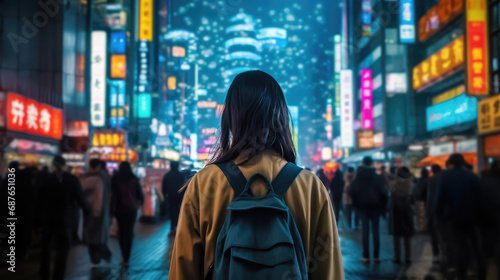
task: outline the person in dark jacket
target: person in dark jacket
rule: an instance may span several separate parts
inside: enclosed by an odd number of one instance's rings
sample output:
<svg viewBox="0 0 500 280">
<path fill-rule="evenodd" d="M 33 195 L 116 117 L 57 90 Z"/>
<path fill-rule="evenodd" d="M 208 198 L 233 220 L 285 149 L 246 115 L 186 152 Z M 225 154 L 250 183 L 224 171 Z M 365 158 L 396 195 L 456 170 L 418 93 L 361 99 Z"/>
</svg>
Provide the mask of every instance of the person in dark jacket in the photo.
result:
<svg viewBox="0 0 500 280">
<path fill-rule="evenodd" d="M 343 201 L 344 209 L 343 209 L 345 214 L 344 217 L 346 218 L 348 227 L 352 229 L 352 214 L 353 210 L 352 199 L 350 195 L 350 190 L 352 185 L 355 178 L 355 169 L 352 167 L 348 167 L 348 168 L 344 176 L 345 184 L 345 186 L 343 194 Z M 355 214 L 355 221 L 356 227 L 358 222 L 357 219 L 357 214 Z"/>
<path fill-rule="evenodd" d="M 112 179 L 111 185 L 112 187 L 111 203 L 112 207 L 112 212 L 116 216 L 119 232 L 119 242 L 122 254 L 122 259 L 121 263 L 124 268 L 128 268 L 132 247 L 134 228 L 138 210 L 144 201 L 144 195 L 138 178 L 133 173 L 129 162 L 122 162 L 119 166 L 118 172 Z"/>
<path fill-rule="evenodd" d="M 342 205 L 342 198 L 344 190 L 345 184 L 344 177 L 342 172 L 339 168 L 335 172 L 333 180 L 330 183 L 330 187 L 332 202 L 333 202 L 334 210 L 336 221 L 339 221 L 340 210 Z"/>
<path fill-rule="evenodd" d="M 71 233 L 73 214 L 76 209 L 72 209 L 77 205 L 83 209 L 86 214 L 89 210 L 84 198 L 82 188 L 78 179 L 66 171 L 65 160 L 63 157 L 58 155 L 53 158 L 53 171 L 39 191 L 38 204 L 39 214 L 41 218 L 42 230 L 41 253 L 40 268 L 39 273 L 40 279 L 45 280 L 50 278 L 50 253 L 51 241 L 54 240 L 56 244 L 56 259 L 52 279 L 64 279 L 67 257 L 70 249 L 71 241 Z"/>
<path fill-rule="evenodd" d="M 412 206 L 413 201 L 412 197 L 413 181 L 413 176 L 407 167 L 404 166 L 399 168 L 396 177 L 390 182 L 391 198 L 389 220 L 389 233 L 394 236 L 394 262 L 399 264 L 401 261 L 401 239 L 404 239 L 405 255 L 405 260 L 407 264 L 411 263 L 411 238 L 414 233 L 414 223 L 413 218 L 414 212 Z"/>
<path fill-rule="evenodd" d="M 500 268 L 500 161 L 496 160 L 491 164 L 490 168 L 482 177 L 480 181 L 481 192 L 480 203 L 480 220 L 481 228 L 484 238 L 484 244 L 486 255 L 494 258 L 497 269 Z M 500 272 L 497 272 L 499 278 L 500 280 Z"/>
<path fill-rule="evenodd" d="M 429 180 L 428 186 L 425 190 L 421 195 L 426 197 L 426 205 L 425 203 L 426 211 L 426 215 L 428 228 L 431 239 L 432 248 L 433 254 L 433 263 L 438 263 L 441 261 L 440 254 L 440 244 L 438 232 L 438 225 L 437 227 L 433 206 L 433 201 L 435 200 L 436 192 L 438 186 L 439 178 L 442 172 L 441 166 L 437 165 L 433 165 L 431 168 L 433 175 Z M 444 247 L 441 243 L 441 248 Z"/>
<path fill-rule="evenodd" d="M 170 171 L 164 175 L 162 182 L 162 190 L 164 197 L 167 197 L 168 209 L 170 221 L 171 221 L 170 228 L 172 232 L 176 230 L 180 210 L 180 206 L 182 201 L 182 194 L 179 193 L 179 191 L 185 183 L 186 178 L 184 174 L 179 171 L 179 162 L 170 162 Z"/>
<path fill-rule="evenodd" d="M 330 181 L 325 173 L 323 169 L 318 169 L 316 173 L 316 176 L 318 176 L 322 182 L 329 194 L 330 192 L 331 194 L 330 187 Z"/>
<path fill-rule="evenodd" d="M 481 280 L 486 278 L 486 265 L 483 259 L 483 254 L 480 252 L 479 239 L 477 235 L 477 223 L 479 211 L 480 191 L 479 178 L 465 167 L 466 164 L 464 158 L 461 154 L 452 154 L 447 161 L 447 170 L 441 174 L 435 199 L 434 204 L 435 213 L 440 222 L 453 233 L 448 236 L 449 240 L 454 251 L 453 256 L 455 256 L 454 266 L 457 272 L 457 279 L 467 279 L 467 274 L 468 262 L 471 255 L 471 251 L 477 263 L 477 278 Z"/>
<path fill-rule="evenodd" d="M 360 210 L 362 222 L 363 256 L 361 261 L 368 262 L 370 257 L 369 248 L 370 222 L 373 236 L 374 250 L 374 259 L 376 262 L 380 261 L 379 257 L 380 247 L 380 231 L 379 226 L 380 216 L 385 212 L 388 196 L 384 179 L 376 173 L 373 167 L 373 159 L 370 157 L 365 157 L 362 162 L 362 166 L 358 168 L 356 176 L 350 191 L 354 207 Z"/>
</svg>

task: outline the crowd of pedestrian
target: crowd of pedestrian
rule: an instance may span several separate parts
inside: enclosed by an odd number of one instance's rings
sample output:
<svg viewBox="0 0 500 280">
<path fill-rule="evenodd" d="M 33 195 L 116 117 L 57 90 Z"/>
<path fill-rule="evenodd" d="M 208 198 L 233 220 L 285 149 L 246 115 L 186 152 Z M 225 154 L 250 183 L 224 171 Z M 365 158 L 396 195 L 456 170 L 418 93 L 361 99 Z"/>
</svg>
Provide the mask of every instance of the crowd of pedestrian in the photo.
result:
<svg viewBox="0 0 500 280">
<path fill-rule="evenodd" d="M 35 167 L 23 167 L 16 161 L 10 162 L 6 173 L 15 173 L 16 183 L 16 212 L 17 223 L 16 258 L 20 261 L 25 258 L 33 258 L 32 254 L 39 252 L 39 279 L 64 279 L 67 258 L 72 246 L 85 245 L 88 249 L 89 258 L 93 268 L 111 264 L 112 253 L 108 245 L 113 218 L 118 226 L 118 241 L 122 256 L 121 264 L 124 269 L 128 268 L 131 254 L 135 225 L 140 208 L 145 200 L 139 178 L 133 172 L 129 162 L 122 162 L 113 175 L 109 173 L 105 162 L 99 159 L 91 159 L 88 163 L 86 172 L 77 176 L 72 173 L 64 158 L 58 155 L 52 160 L 52 173 L 46 165 L 39 169 Z M 163 191 L 168 201 L 169 215 L 172 231 L 176 227 L 182 195 L 179 190 L 193 174 L 191 169 L 181 173 L 178 162 L 171 162 L 171 169 L 163 179 Z M 8 176 L 1 181 L 2 199 L 7 202 Z M 4 222 L 0 229 L 0 234 L 6 235 L 8 230 Z M 0 247 L 3 257 L 8 253 L 4 242 Z M 6 220 L 8 212 L 3 210 L 0 213 L 2 220 Z M 56 257 L 52 261 L 52 251 Z"/>
<path fill-rule="evenodd" d="M 394 264 L 412 264 L 412 238 L 417 232 L 417 202 L 424 203 L 422 214 L 425 221 L 426 231 L 430 237 L 434 264 L 439 265 L 445 275 L 459 279 L 466 279 L 468 272 L 474 269 L 477 279 L 486 279 L 488 259 L 494 261 L 496 267 L 500 269 L 500 161 L 494 161 L 488 170 L 481 173 L 481 178 L 474 173 L 471 167 L 460 154 L 454 154 L 449 157 L 444 170 L 438 165 L 420 169 L 418 178 L 405 166 L 396 167 L 392 165 L 387 173 L 383 164 L 377 173 L 373 165 L 373 160 L 369 157 L 365 157 L 358 168 L 347 167 L 344 176 L 339 168 L 331 181 L 326 180 L 322 168 L 316 173 L 330 193 L 337 221 L 340 221 L 340 208 L 348 229 L 356 228 L 358 217 L 353 227 L 353 213 L 361 218 L 363 251 L 361 261 L 369 262 L 372 256 L 374 262 L 379 262 L 380 246 L 380 217 L 387 217 L 388 231 L 393 237 Z M 370 234 L 373 241 L 373 255 L 370 255 Z"/>
</svg>

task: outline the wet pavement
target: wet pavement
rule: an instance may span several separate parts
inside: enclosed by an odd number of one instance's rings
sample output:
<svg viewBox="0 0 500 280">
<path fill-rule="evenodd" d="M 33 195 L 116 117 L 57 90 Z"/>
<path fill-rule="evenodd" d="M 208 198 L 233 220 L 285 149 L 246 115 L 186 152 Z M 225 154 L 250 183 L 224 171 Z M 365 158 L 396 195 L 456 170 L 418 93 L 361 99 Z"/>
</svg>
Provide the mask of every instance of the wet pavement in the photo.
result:
<svg viewBox="0 0 500 280">
<path fill-rule="evenodd" d="M 91 268 L 87 248 L 83 245 L 72 247 L 68 261 L 66 279 L 77 280 L 91 280 L 138 279 L 144 280 L 155 279 L 167 279 L 169 267 L 169 245 L 173 240 L 169 236 L 169 221 L 153 225 L 137 223 L 129 270 L 123 271 L 120 267 L 120 252 L 117 238 L 110 238 L 109 246 L 113 253 L 111 264 L 103 263 L 96 268 Z M 432 258 L 430 241 L 428 235 L 419 234 L 413 239 L 412 254 L 413 261 L 411 265 L 397 265 L 392 262 L 393 251 L 392 238 L 387 232 L 387 223 L 383 220 L 381 224 L 381 262 L 364 264 L 360 260 L 362 248 L 361 243 L 361 230 L 347 230 L 344 222 L 339 226 L 345 274 L 347 280 L 368 279 L 444 279 L 432 264 Z M 22 263 L 18 263 L 15 274 L 8 272 L 4 266 L 0 273 L 0 279 L 37 279 L 38 265 L 36 259 L 36 252 L 31 252 L 30 257 Z"/>
</svg>

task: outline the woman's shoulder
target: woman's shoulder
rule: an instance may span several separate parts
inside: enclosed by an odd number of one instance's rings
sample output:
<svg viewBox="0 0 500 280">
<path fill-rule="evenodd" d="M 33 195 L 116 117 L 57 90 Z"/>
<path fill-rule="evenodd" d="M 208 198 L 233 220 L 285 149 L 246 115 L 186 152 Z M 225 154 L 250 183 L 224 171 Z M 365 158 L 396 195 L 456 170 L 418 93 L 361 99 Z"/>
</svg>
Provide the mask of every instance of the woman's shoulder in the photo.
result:
<svg viewBox="0 0 500 280">
<path fill-rule="evenodd" d="M 328 194 L 326 189 L 323 185 L 320 178 L 310 171 L 303 169 L 299 174 L 290 188 L 292 189 L 296 188 L 300 189 L 301 193 L 307 193 L 311 195 L 317 196 L 324 199 L 328 198 Z"/>
</svg>

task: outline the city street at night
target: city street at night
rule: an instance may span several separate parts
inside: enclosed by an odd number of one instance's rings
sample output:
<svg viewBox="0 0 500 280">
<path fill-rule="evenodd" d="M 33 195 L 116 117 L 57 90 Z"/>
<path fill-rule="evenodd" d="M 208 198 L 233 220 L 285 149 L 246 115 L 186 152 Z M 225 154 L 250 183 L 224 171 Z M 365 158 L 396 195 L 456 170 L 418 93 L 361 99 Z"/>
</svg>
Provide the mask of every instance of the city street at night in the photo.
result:
<svg viewBox="0 0 500 280">
<path fill-rule="evenodd" d="M 121 279 L 218 280 L 411 280 L 500 280 L 500 0 L 0 0 L 0 249 L 0 280 L 117 280 Z"/>
<path fill-rule="evenodd" d="M 172 239 L 168 234 L 169 222 L 165 222 L 155 225 L 146 225 L 138 224 L 136 231 L 136 241 L 131 259 L 131 267 L 125 272 L 119 268 L 119 247 L 116 239 L 111 239 L 110 246 L 113 253 L 113 258 L 111 264 L 104 263 L 100 266 L 91 269 L 91 263 L 85 246 L 75 246 L 71 251 L 68 258 L 68 265 L 66 279 L 74 280 L 135 279 L 167 279 L 169 270 L 168 251 L 169 241 L 171 245 Z M 432 263 L 431 245 L 428 236 L 422 234 L 415 237 L 413 261 L 411 265 L 397 265 L 392 262 L 392 240 L 387 233 L 386 227 L 382 227 L 382 240 L 381 263 L 362 264 L 359 260 L 362 251 L 360 230 L 341 231 L 340 236 L 341 247 L 345 249 L 342 255 L 346 279 L 416 279 L 437 280 L 444 279 L 437 268 Z M 36 279 L 37 271 L 36 250 L 23 264 L 18 267 L 19 279 Z M 1 272 L 0 277 L 8 280 L 8 272 Z"/>
</svg>

